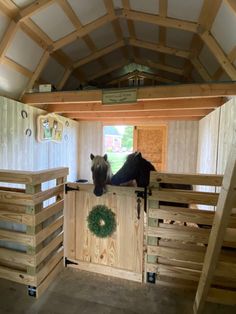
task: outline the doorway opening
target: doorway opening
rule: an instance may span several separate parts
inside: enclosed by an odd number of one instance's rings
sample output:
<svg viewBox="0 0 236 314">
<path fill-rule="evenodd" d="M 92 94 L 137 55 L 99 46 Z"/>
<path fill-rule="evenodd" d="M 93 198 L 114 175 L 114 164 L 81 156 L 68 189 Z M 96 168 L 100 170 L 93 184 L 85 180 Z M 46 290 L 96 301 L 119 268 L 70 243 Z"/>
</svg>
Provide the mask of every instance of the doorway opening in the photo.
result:
<svg viewBox="0 0 236 314">
<path fill-rule="evenodd" d="M 126 159 L 127 155 L 133 152 L 133 147 L 134 127 L 129 125 L 128 126 L 124 125 L 118 125 L 120 126 L 113 125 L 108 126 L 104 126 L 103 130 L 104 148 L 104 153 L 108 154 L 108 159 L 111 165 L 112 171 L 114 174 L 121 168 L 124 163 Z"/>
</svg>

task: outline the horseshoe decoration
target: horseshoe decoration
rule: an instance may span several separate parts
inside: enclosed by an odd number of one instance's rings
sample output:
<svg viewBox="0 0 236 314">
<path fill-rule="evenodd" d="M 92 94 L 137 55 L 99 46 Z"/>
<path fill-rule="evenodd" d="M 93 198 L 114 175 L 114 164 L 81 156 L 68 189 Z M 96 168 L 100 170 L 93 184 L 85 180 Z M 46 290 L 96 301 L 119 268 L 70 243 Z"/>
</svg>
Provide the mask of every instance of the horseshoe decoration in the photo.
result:
<svg viewBox="0 0 236 314">
<path fill-rule="evenodd" d="M 29 127 L 27 130 L 26 128 L 25 135 L 29 137 L 32 135 L 32 131 Z"/>
<path fill-rule="evenodd" d="M 27 114 L 26 110 L 21 110 L 21 117 L 24 119 L 28 117 L 28 112 Z"/>
</svg>

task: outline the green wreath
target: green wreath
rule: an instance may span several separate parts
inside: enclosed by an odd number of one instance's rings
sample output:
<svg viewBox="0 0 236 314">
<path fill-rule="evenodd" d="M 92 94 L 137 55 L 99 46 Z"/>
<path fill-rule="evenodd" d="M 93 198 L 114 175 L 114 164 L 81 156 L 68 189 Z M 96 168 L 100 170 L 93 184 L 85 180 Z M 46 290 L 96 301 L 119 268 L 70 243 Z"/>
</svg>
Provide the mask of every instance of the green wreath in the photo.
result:
<svg viewBox="0 0 236 314">
<path fill-rule="evenodd" d="M 98 237 L 103 238 L 110 236 L 116 229 L 116 224 L 115 215 L 107 206 L 103 205 L 98 205 L 93 207 L 89 214 L 87 218 L 88 226 L 89 230 Z"/>
</svg>

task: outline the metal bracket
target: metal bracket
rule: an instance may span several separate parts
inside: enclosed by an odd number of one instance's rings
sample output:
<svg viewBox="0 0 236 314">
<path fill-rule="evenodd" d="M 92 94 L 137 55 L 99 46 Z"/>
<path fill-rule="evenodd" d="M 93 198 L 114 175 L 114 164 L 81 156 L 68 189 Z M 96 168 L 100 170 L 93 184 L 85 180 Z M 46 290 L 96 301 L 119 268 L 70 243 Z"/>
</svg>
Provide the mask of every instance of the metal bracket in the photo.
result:
<svg viewBox="0 0 236 314">
<path fill-rule="evenodd" d="M 69 184 L 65 184 L 65 194 L 66 194 L 70 191 L 79 191 L 79 187 L 74 188 L 69 186 L 67 185 Z"/>
<path fill-rule="evenodd" d="M 66 257 L 65 258 L 65 267 L 68 267 L 66 266 L 71 264 L 73 265 L 77 265 L 79 264 L 70 260 Z"/>
<path fill-rule="evenodd" d="M 37 288 L 34 286 L 28 286 L 28 295 L 32 297 L 36 297 L 36 292 Z"/>
</svg>

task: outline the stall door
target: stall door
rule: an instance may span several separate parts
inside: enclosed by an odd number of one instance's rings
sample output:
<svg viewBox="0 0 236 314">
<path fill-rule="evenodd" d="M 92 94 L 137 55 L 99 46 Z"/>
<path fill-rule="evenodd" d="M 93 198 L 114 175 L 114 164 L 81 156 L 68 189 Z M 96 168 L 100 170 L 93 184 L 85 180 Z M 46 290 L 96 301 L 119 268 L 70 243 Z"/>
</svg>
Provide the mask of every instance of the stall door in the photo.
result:
<svg viewBox="0 0 236 314">
<path fill-rule="evenodd" d="M 134 150 L 140 151 L 145 159 L 149 160 L 154 166 L 157 171 L 164 171 L 166 166 L 166 158 L 167 136 L 167 125 L 161 125 L 159 126 L 136 126 L 134 129 Z"/>
<path fill-rule="evenodd" d="M 132 280 L 142 282 L 143 256 L 143 200 L 137 198 L 136 189 L 132 187 L 109 187 L 109 191 L 102 197 L 96 197 L 93 193 L 93 185 L 87 184 L 71 184 L 80 190 L 69 191 L 66 195 L 65 214 L 65 255 L 68 266 L 80 269 Z M 87 217 L 92 208 L 97 205 L 105 205 L 115 213 L 117 227 L 115 232 L 110 237 L 103 239 L 99 238 L 91 233 L 87 225 Z M 141 201 L 141 209 L 140 220 L 137 216 L 137 210 L 138 200 Z"/>
</svg>

